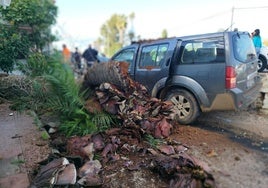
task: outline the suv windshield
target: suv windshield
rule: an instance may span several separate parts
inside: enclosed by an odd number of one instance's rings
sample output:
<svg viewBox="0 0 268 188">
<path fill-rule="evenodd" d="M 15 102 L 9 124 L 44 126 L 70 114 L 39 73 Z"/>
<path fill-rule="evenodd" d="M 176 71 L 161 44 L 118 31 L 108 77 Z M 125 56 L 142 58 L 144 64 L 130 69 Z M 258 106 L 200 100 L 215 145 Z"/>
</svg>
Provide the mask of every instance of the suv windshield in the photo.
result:
<svg viewBox="0 0 268 188">
<path fill-rule="evenodd" d="M 252 41 L 249 35 L 247 34 L 237 34 L 233 36 L 234 51 L 234 55 L 237 60 L 241 62 L 246 63 L 250 62 L 257 57 L 256 54 L 254 46 Z"/>
</svg>

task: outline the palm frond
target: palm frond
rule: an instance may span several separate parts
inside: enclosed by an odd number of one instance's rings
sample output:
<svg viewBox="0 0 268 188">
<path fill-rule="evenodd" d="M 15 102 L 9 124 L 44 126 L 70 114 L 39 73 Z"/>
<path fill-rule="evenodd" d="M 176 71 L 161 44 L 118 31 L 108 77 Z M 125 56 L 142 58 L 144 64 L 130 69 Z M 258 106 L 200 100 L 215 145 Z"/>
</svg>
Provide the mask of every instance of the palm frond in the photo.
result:
<svg viewBox="0 0 268 188">
<path fill-rule="evenodd" d="M 110 126 L 114 124 L 115 124 L 115 118 L 109 114 L 105 113 L 106 112 L 102 112 L 100 113 L 95 113 L 93 117 L 92 118 L 92 122 L 97 125 L 99 131 L 101 132 L 106 130 L 112 127 Z"/>
<path fill-rule="evenodd" d="M 60 130 L 66 134 L 68 136 L 77 135 L 82 136 L 87 134 L 91 134 L 92 133 L 97 132 L 97 129 L 98 130 L 96 126 L 92 121 L 90 117 L 86 115 L 84 118 L 77 118 L 70 120 L 65 120 L 60 127 Z"/>
<path fill-rule="evenodd" d="M 90 91 L 89 90 L 81 91 L 81 86 L 76 81 L 73 73 L 70 67 L 65 64 L 62 64 L 60 52 L 48 57 L 41 54 L 37 53 L 30 56 L 27 63 L 21 64 L 19 65 L 21 69 L 29 79 L 30 83 L 30 90 L 25 90 L 27 94 L 23 94 L 14 104 L 21 108 L 28 108 L 39 112 L 45 110 L 58 114 L 61 121 L 60 130 L 64 132 L 67 136 L 76 135 L 83 135 L 93 133 L 107 128 L 112 122 L 112 120 L 110 116 L 104 114 L 94 115 L 87 112 L 84 108 L 84 100 L 86 96 Z M 21 85 L 25 87 L 25 84 Z"/>
<path fill-rule="evenodd" d="M 163 140 L 154 138 L 152 135 L 148 134 L 146 134 L 145 137 L 146 140 L 152 148 L 157 148 L 158 145 L 163 143 Z"/>
</svg>

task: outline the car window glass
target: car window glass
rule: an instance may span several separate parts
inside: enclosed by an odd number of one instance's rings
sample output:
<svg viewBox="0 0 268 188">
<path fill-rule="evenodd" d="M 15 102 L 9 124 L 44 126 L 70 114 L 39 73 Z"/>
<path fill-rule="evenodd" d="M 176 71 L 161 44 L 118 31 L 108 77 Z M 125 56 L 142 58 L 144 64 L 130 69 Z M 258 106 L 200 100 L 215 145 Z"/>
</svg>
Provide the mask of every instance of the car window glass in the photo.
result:
<svg viewBox="0 0 268 188">
<path fill-rule="evenodd" d="M 113 58 L 114 61 L 122 61 L 127 62 L 131 64 L 132 64 L 134 57 L 135 50 L 134 48 L 130 48 L 122 51 Z"/>
<path fill-rule="evenodd" d="M 188 41 L 184 42 L 183 47 L 184 47 L 182 51 L 181 58 L 181 63 L 185 64 L 194 63 L 207 63 L 220 62 L 224 62 L 225 60 L 224 46 L 223 37 L 219 37 L 215 38 L 210 38 L 195 40 Z"/>
<path fill-rule="evenodd" d="M 168 49 L 168 44 L 155 44 L 157 45 L 144 46 L 141 51 L 141 56 L 139 63 L 139 67 L 160 67 L 164 62 L 166 58 L 166 53 Z"/>
<path fill-rule="evenodd" d="M 252 41 L 248 34 L 238 34 L 233 36 L 234 50 L 234 55 L 237 60 L 244 63 L 250 62 L 254 59 L 257 58 L 254 46 Z"/>
</svg>

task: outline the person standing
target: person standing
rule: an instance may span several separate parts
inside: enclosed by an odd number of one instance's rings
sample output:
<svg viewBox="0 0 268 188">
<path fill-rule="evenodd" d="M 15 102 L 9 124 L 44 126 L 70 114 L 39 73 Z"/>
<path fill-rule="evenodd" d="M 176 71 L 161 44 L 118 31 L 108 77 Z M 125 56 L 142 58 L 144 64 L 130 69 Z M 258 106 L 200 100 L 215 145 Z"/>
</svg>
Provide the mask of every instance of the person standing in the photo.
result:
<svg viewBox="0 0 268 188">
<path fill-rule="evenodd" d="M 64 63 L 70 64 L 71 58 L 71 53 L 69 49 L 68 49 L 66 44 L 63 44 L 62 47 L 62 52 Z"/>
<path fill-rule="evenodd" d="M 262 40 L 260 35 L 260 31 L 259 29 L 255 29 L 253 33 L 252 34 L 252 39 L 256 50 L 257 56 L 259 56 L 260 50 L 262 46 Z"/>
<path fill-rule="evenodd" d="M 73 53 L 75 66 L 76 67 L 80 70 L 81 68 L 81 55 L 78 49 L 78 47 L 76 47 L 75 50 L 74 55 Z"/>
<path fill-rule="evenodd" d="M 88 67 L 92 66 L 95 62 L 99 62 L 97 57 L 98 53 L 98 51 L 93 48 L 92 47 L 90 43 L 88 47 L 83 53 L 82 56 L 85 60 Z"/>
</svg>

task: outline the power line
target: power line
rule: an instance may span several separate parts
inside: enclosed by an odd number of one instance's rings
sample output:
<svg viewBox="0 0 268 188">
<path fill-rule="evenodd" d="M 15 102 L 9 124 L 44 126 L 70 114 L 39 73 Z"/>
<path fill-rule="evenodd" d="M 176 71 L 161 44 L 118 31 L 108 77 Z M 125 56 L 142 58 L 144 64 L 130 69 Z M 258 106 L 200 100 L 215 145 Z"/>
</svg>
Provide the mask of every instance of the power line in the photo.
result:
<svg viewBox="0 0 268 188">
<path fill-rule="evenodd" d="M 243 10 L 248 9 L 268 9 L 268 6 L 260 6 L 256 7 L 232 7 L 231 12 L 231 19 L 230 30 L 232 30 L 232 27 L 234 24 L 233 20 L 234 16 L 234 11 L 237 10 L 241 10 L 245 9 Z"/>
<path fill-rule="evenodd" d="M 267 9 L 268 7 L 268 6 L 262 6 L 258 7 L 238 7 L 240 8 L 233 7 L 233 9 Z"/>
</svg>

